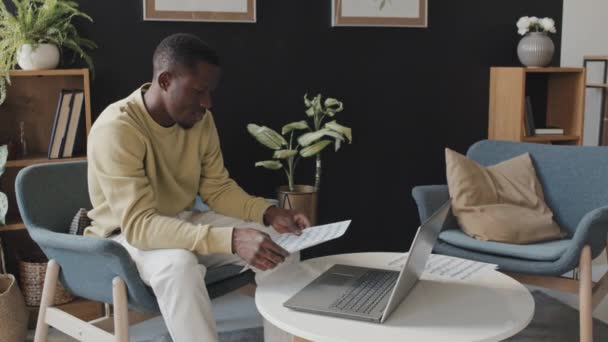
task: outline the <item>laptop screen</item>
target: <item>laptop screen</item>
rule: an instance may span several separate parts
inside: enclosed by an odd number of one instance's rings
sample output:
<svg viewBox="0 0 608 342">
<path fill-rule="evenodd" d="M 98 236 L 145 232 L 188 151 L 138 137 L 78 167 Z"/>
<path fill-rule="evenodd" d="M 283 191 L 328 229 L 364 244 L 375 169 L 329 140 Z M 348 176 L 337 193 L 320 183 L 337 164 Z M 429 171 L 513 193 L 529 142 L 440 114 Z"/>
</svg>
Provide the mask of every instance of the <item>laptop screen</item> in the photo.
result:
<svg viewBox="0 0 608 342">
<path fill-rule="evenodd" d="M 424 270 L 438 236 L 442 229 L 451 205 L 451 200 L 449 200 L 421 225 L 418 229 L 410 248 L 406 263 L 400 273 L 385 309 L 381 322 L 383 322 L 401 302 L 418 282 Z"/>
</svg>

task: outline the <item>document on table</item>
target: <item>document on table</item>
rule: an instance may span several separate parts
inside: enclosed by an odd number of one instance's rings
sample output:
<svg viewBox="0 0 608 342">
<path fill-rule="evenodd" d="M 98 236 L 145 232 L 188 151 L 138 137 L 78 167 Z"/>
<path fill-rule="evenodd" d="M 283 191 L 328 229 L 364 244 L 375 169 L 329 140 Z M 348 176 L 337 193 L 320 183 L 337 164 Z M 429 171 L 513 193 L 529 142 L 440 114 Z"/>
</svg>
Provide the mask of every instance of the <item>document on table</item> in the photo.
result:
<svg viewBox="0 0 608 342">
<path fill-rule="evenodd" d="M 343 235 L 346 231 L 352 220 L 347 220 L 339 222 L 323 225 L 311 227 L 303 230 L 301 235 L 299 236 L 290 233 L 280 234 L 271 234 L 272 240 L 290 253 L 296 252 L 339 237 Z"/>
<path fill-rule="evenodd" d="M 496 269 L 497 265 L 449 256 L 432 254 L 426 264 L 424 273 L 429 275 L 457 280 L 465 280 L 476 274 L 479 274 L 488 270 L 492 270 Z M 389 262 L 388 265 L 392 266 L 397 264 L 402 268 L 407 260 L 407 256 L 402 256 Z"/>
</svg>

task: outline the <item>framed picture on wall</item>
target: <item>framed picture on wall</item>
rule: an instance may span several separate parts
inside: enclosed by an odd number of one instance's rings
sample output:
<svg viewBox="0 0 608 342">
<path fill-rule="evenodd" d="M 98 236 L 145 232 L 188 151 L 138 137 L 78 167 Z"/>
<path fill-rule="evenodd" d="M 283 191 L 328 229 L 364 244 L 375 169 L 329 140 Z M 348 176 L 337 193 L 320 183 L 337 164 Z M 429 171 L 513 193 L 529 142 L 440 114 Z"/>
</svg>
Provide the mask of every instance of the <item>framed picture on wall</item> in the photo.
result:
<svg viewBox="0 0 608 342">
<path fill-rule="evenodd" d="M 428 0 L 332 0 L 332 26 L 378 26 L 401 27 L 427 27 L 427 22 Z"/>
<path fill-rule="evenodd" d="M 252 23 L 256 22 L 256 0 L 143 0 L 143 6 L 144 20 L 171 21 L 199 21 L 222 22 L 248 22 Z"/>
</svg>

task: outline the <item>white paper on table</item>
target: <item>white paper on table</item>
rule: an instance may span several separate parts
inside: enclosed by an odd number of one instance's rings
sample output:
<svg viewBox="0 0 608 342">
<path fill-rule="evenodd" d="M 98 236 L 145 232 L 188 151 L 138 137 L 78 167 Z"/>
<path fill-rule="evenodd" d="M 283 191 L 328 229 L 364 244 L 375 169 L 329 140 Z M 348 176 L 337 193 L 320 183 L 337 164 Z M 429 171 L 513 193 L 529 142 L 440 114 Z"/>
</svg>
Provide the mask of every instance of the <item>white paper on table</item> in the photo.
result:
<svg viewBox="0 0 608 342">
<path fill-rule="evenodd" d="M 425 266 L 424 274 L 434 276 L 456 280 L 465 280 L 474 275 L 479 274 L 488 270 L 492 270 L 496 269 L 497 265 L 465 259 L 443 255 L 432 254 L 430 257 Z M 387 263 L 390 267 L 396 264 L 403 268 L 408 257 L 404 255 Z"/>
<path fill-rule="evenodd" d="M 291 233 L 277 234 L 271 234 L 271 239 L 277 244 L 282 247 L 290 253 L 296 252 L 342 236 L 346 231 L 352 220 L 343 221 L 319 226 L 310 227 L 303 230 L 300 236 Z"/>
</svg>

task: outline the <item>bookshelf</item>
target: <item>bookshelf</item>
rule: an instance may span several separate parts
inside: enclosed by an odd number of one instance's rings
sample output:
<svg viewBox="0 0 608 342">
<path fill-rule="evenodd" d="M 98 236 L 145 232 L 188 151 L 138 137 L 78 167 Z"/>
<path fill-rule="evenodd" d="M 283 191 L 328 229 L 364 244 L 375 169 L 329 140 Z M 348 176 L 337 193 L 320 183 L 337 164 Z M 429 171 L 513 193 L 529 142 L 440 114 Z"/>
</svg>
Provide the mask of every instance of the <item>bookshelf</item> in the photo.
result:
<svg viewBox="0 0 608 342">
<path fill-rule="evenodd" d="M 583 141 L 584 98 L 585 92 L 585 68 L 562 68 L 558 67 L 540 68 L 512 67 L 492 67 L 490 73 L 489 113 L 488 132 L 489 139 L 533 142 L 538 143 L 581 145 Z M 564 134 L 556 135 L 526 135 L 526 99 L 527 95 L 532 99 L 535 127 L 555 126 L 564 129 Z"/>
<path fill-rule="evenodd" d="M 84 93 L 84 119 L 86 132 L 78 132 L 87 136 L 91 126 L 90 82 L 88 69 L 57 69 L 53 70 L 10 70 L 11 83 L 9 87 L 6 102 L 0 106 L 0 143 L 4 143 L 11 138 L 18 139 L 19 122 L 24 121 L 28 154 L 18 159 L 8 160 L 6 167 L 6 172 L 0 179 L 0 188 L 9 198 L 9 211 L 7 215 L 8 226 L 0 226 L 0 231 L 25 229 L 18 212 L 14 190 L 14 183 L 16 175 L 21 168 L 34 164 L 86 159 L 84 155 L 86 148 L 83 141 L 83 146 L 76 147 L 79 152 L 74 158 L 48 159 L 47 156 L 58 99 L 61 89 L 82 89 Z"/>
</svg>

